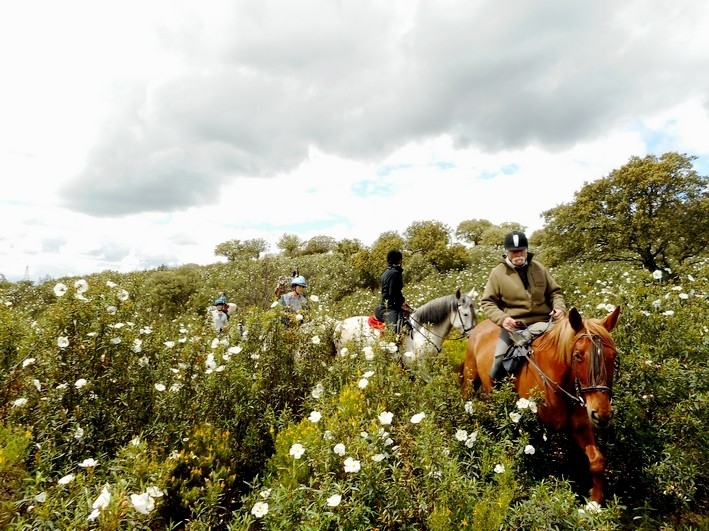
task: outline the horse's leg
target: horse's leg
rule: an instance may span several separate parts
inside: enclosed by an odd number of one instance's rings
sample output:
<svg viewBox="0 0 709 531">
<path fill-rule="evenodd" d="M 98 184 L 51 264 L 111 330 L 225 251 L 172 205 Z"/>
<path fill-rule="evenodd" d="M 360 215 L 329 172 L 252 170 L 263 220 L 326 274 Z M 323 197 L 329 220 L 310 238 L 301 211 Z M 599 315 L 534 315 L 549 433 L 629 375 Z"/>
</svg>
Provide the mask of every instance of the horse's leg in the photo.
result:
<svg viewBox="0 0 709 531">
<path fill-rule="evenodd" d="M 575 407 L 571 419 L 572 436 L 576 443 L 587 456 L 589 464 L 589 468 L 592 484 L 590 495 L 590 499 L 600 504 L 604 502 L 604 483 L 606 467 L 606 463 L 605 458 L 598 448 L 592 426 L 589 420 L 586 409 L 581 407 Z"/>
</svg>

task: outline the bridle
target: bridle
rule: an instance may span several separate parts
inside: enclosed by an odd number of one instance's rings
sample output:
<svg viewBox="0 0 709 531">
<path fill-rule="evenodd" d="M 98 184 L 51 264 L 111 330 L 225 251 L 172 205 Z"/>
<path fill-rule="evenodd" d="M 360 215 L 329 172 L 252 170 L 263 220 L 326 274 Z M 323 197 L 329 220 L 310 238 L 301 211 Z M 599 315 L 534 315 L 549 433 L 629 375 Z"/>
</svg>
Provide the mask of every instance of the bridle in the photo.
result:
<svg viewBox="0 0 709 531">
<path fill-rule="evenodd" d="M 589 353 L 591 358 L 588 373 L 589 386 L 582 386 L 575 357 L 572 351 L 572 368 L 574 379 L 574 388 L 575 394 L 570 393 L 554 380 L 550 379 L 530 356 L 529 354 L 525 354 L 526 359 L 536 370 L 539 374 L 544 384 L 552 388 L 557 393 L 565 395 L 573 404 L 585 407 L 586 403 L 584 397 L 586 393 L 599 391 L 608 394 L 612 402 L 613 395 L 612 390 L 607 384 L 608 380 L 605 363 L 605 355 L 603 347 L 602 338 L 596 334 L 585 333 L 578 336 L 574 342 L 574 347 L 581 339 L 586 338 L 590 339 L 592 346 Z M 534 352 L 530 350 L 530 355 Z"/>
<path fill-rule="evenodd" d="M 460 337 L 455 338 L 451 338 L 451 340 L 456 341 L 468 338 L 475 325 L 474 323 L 471 327 L 466 327 L 461 312 L 461 302 L 456 302 L 456 310 L 458 318 L 463 328 Z M 421 334 L 427 342 L 431 344 L 437 351 L 440 355 L 442 348 L 437 346 L 426 334 Z M 414 311 L 412 311 L 410 315 L 406 318 L 412 322 L 420 329 L 425 327 L 422 323 L 412 318 Z M 426 329 L 430 335 L 442 340 L 448 339 L 447 337 L 439 336 L 430 330 Z M 472 302 L 470 303 L 471 312 L 474 312 L 474 306 Z M 412 330 L 409 333 L 413 336 L 414 329 L 412 326 Z M 473 316 L 473 321 L 475 320 Z"/>
</svg>

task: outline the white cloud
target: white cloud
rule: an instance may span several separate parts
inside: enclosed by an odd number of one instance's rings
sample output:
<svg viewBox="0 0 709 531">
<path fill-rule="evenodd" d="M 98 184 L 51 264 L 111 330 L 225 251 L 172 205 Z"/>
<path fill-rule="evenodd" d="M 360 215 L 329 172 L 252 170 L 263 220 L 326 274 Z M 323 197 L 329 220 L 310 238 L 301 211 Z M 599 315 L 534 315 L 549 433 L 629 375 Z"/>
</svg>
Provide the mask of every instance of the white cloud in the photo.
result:
<svg viewBox="0 0 709 531">
<path fill-rule="evenodd" d="M 709 75 L 707 71 L 709 4 L 696 0 L 673 8 L 636 1 L 620 5 L 606 0 L 589 4 L 511 2 L 504 11 L 495 2 L 331 2 L 315 0 L 291 4 L 266 0 L 262 2 L 130 1 L 113 4 L 71 0 L 60 5 L 44 0 L 33 0 L 0 6 L 0 58 L 6 73 L 0 105 L 0 175 L 4 176 L 0 210 L 0 273 L 16 281 L 29 265 L 31 278 L 150 267 L 217 261 L 212 249 L 223 240 L 261 237 L 274 244 L 285 231 L 306 240 L 318 234 L 359 239 L 370 245 L 384 230 L 404 231 L 412 222 L 435 219 L 454 227 L 464 219 L 483 218 L 493 222 L 516 221 L 532 230 L 542 227 L 541 211 L 570 200 L 584 183 L 604 176 L 634 156 L 677 151 L 699 156 L 695 166 L 703 174 L 709 173 Z"/>
</svg>

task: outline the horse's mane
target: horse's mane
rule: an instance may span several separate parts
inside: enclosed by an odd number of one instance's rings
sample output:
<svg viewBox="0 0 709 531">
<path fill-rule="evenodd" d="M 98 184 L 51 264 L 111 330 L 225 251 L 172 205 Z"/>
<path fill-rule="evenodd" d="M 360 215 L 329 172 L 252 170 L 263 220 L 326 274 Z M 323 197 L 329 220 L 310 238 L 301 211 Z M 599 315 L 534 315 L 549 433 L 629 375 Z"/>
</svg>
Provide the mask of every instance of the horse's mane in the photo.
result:
<svg viewBox="0 0 709 531">
<path fill-rule="evenodd" d="M 561 362 L 570 366 L 574 340 L 577 334 L 570 324 L 569 319 L 565 319 L 555 324 L 552 328 L 537 339 L 534 344 L 534 350 L 539 351 L 547 350 L 551 353 Z M 600 336 L 604 344 L 612 343 L 609 332 L 605 328 L 598 319 L 584 319 L 583 323 L 587 333 Z"/>
<path fill-rule="evenodd" d="M 426 324 L 424 323 L 436 324 L 440 323 L 448 317 L 451 311 L 456 308 L 458 301 L 455 295 L 446 295 L 430 301 L 425 304 L 412 313 L 411 318 L 415 323 Z M 460 304 L 468 304 L 472 305 L 472 299 L 467 295 L 461 295 Z"/>
</svg>

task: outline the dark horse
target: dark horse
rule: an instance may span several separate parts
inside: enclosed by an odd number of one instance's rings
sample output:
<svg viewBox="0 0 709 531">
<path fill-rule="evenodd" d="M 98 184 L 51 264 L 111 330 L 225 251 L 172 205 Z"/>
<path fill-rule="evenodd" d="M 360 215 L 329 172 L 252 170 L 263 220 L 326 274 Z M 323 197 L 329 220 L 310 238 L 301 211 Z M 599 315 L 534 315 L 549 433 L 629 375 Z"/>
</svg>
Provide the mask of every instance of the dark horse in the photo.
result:
<svg viewBox="0 0 709 531">
<path fill-rule="evenodd" d="M 592 483 L 590 499 L 601 504 L 604 498 L 603 485 L 606 466 L 605 459 L 596 444 L 594 429 L 606 427 L 613 416 L 612 401 L 612 386 L 617 352 L 610 333 L 616 326 L 620 310 L 619 306 L 604 319 L 583 319 L 575 308 L 571 309 L 567 318 L 557 323 L 547 332 L 534 340 L 528 360 L 516 372 L 513 385 L 521 398 L 541 393 L 544 403 L 538 407 L 538 415 L 544 425 L 555 431 L 568 430 L 576 443 L 585 453 L 588 459 Z M 489 375 L 500 328 L 487 319 L 477 326 L 469 336 L 465 360 L 462 369 L 462 397 L 467 397 L 470 384 L 490 392 L 492 383 Z"/>
</svg>

